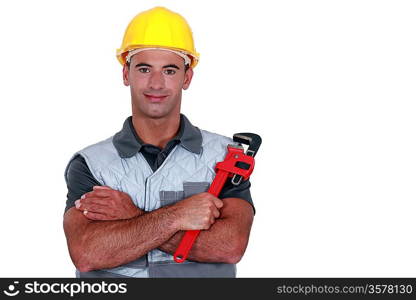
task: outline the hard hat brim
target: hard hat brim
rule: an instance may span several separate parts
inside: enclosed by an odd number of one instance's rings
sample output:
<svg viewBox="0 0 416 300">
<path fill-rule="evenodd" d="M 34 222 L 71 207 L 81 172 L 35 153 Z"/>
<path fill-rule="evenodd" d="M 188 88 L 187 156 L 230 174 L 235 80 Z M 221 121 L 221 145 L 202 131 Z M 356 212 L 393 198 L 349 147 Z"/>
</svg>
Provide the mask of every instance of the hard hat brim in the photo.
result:
<svg viewBox="0 0 416 300">
<path fill-rule="evenodd" d="M 126 58 L 128 54 L 129 51 L 142 48 L 158 48 L 172 50 L 178 52 L 180 52 L 191 57 L 191 65 L 189 65 L 193 68 L 198 64 L 199 60 L 199 53 L 190 53 L 190 52 L 183 49 L 170 47 L 162 47 L 159 45 L 131 45 L 127 47 L 122 49 L 117 49 L 117 53 L 116 54 L 117 58 L 121 65 L 124 65 L 126 62 Z"/>
</svg>

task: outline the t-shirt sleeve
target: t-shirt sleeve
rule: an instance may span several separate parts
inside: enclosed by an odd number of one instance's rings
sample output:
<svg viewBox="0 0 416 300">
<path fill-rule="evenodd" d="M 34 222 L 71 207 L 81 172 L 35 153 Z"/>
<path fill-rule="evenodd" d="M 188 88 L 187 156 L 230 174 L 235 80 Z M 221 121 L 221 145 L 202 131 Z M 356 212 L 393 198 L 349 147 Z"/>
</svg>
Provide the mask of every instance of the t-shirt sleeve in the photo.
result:
<svg viewBox="0 0 416 300">
<path fill-rule="evenodd" d="M 70 161 L 67 169 L 66 182 L 68 191 L 66 203 L 65 212 L 71 207 L 75 206 L 75 201 L 79 199 L 84 194 L 93 190 L 93 186 L 102 185 L 95 178 L 92 174 L 85 160 L 81 155 L 77 155 Z"/>
<path fill-rule="evenodd" d="M 255 213 L 255 209 L 251 196 L 250 190 L 251 184 L 249 180 L 249 179 L 241 182 L 240 184 L 236 186 L 231 183 L 231 178 L 228 178 L 218 198 L 222 199 L 225 198 L 240 198 L 247 201 L 248 202 L 252 205 L 254 213 Z"/>
</svg>

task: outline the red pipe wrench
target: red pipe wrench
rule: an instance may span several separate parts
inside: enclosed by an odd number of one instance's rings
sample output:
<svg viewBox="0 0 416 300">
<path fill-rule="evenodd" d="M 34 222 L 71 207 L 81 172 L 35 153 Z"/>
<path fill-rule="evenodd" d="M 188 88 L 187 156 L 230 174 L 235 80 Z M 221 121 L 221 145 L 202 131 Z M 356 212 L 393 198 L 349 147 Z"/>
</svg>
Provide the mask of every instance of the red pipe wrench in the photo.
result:
<svg viewBox="0 0 416 300">
<path fill-rule="evenodd" d="M 231 183 L 234 185 L 238 185 L 241 183 L 242 179 L 247 180 L 253 171 L 254 167 L 254 158 L 261 144 L 261 137 L 252 133 L 239 133 L 233 135 L 233 141 L 239 143 L 238 145 L 227 145 L 228 152 L 223 162 L 218 162 L 215 167 L 216 175 L 208 190 L 208 192 L 217 197 L 220 193 L 228 177 L 232 177 Z M 188 230 L 185 233 L 174 255 L 174 262 L 181 263 L 185 261 L 192 247 L 200 232 L 200 230 Z M 249 146 L 245 154 L 244 149 L 241 143 L 248 145 Z"/>
</svg>

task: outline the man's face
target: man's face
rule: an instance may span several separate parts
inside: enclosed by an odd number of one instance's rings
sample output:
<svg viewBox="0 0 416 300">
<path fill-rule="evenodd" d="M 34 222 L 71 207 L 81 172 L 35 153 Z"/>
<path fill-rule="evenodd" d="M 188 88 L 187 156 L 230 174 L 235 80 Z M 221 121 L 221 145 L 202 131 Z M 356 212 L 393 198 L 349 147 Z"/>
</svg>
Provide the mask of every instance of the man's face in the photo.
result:
<svg viewBox="0 0 416 300">
<path fill-rule="evenodd" d="M 179 114 L 180 110 L 182 91 L 189 87 L 193 73 L 190 67 L 185 73 L 184 59 L 176 54 L 168 51 L 160 50 L 145 50 L 132 56 L 129 67 L 125 65 L 123 69 L 123 81 L 126 86 L 130 86 L 132 101 L 132 108 L 134 113 L 139 116 L 157 119 L 167 117 L 175 114 Z"/>
</svg>

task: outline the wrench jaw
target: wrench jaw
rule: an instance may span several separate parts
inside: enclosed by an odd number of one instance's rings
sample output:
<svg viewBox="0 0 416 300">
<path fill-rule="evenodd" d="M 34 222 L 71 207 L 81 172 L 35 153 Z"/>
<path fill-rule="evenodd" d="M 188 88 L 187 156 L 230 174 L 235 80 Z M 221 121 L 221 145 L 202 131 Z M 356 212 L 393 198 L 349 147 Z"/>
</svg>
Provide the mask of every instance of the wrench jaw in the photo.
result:
<svg viewBox="0 0 416 300">
<path fill-rule="evenodd" d="M 233 141 L 239 143 L 238 146 L 232 145 L 234 147 L 239 149 L 243 148 L 243 152 L 245 150 L 241 144 L 249 145 L 248 146 L 248 148 L 244 155 L 250 156 L 254 158 L 258 151 L 262 142 L 262 140 L 260 136 L 256 134 L 252 133 L 237 133 L 233 135 Z M 234 174 L 232 178 L 231 183 L 236 186 L 240 184 L 244 178 L 240 175 L 236 174 Z M 241 162 L 237 162 L 236 167 L 239 167 L 243 169 L 247 169 L 248 168 L 247 164 Z"/>
<path fill-rule="evenodd" d="M 254 157 L 257 153 L 259 149 L 262 142 L 262 140 L 260 136 L 256 134 L 252 133 L 237 133 L 233 135 L 233 141 L 234 141 L 238 143 L 244 144 L 249 146 L 245 154 Z"/>
</svg>

